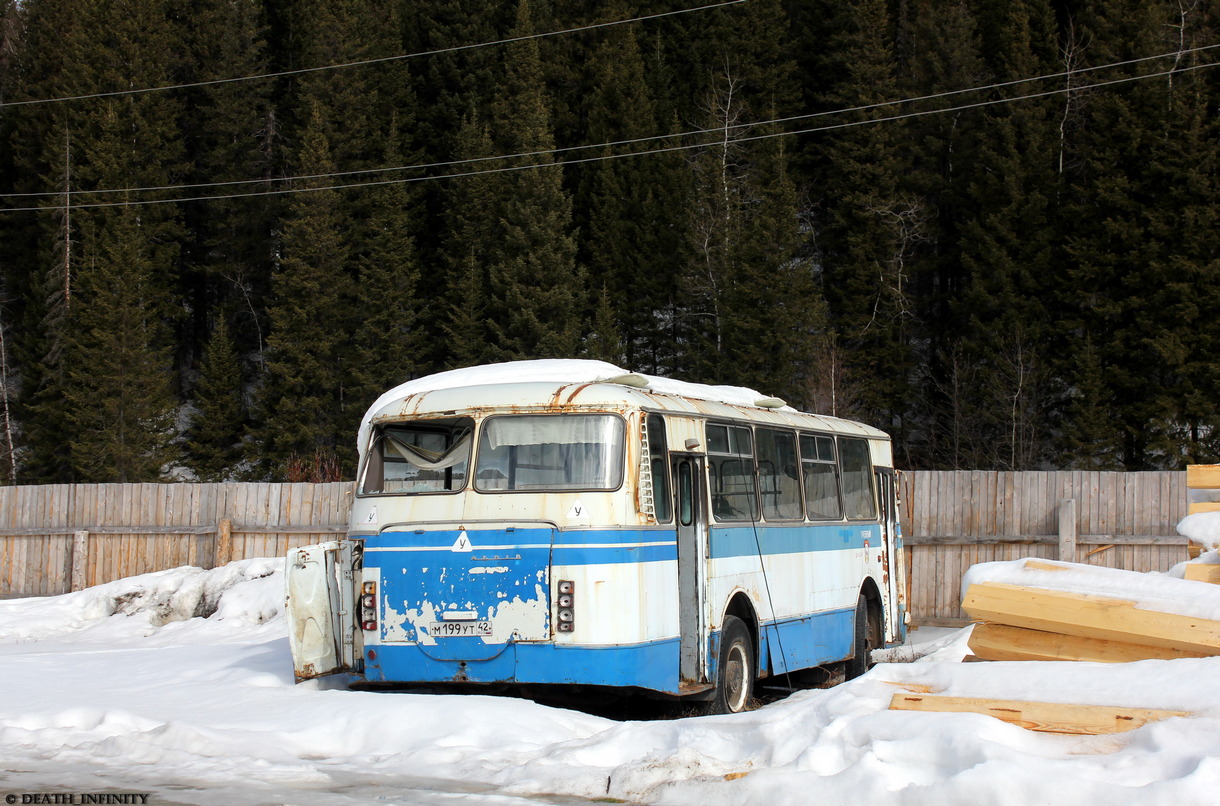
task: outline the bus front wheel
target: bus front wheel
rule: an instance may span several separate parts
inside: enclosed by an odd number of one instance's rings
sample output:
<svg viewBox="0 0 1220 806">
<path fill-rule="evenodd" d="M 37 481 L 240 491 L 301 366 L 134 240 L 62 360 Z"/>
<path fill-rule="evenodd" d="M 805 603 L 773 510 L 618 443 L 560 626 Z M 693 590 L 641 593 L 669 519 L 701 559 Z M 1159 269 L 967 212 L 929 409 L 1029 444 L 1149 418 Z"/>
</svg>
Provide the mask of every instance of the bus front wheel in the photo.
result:
<svg viewBox="0 0 1220 806">
<path fill-rule="evenodd" d="M 714 697 L 708 704 L 707 712 L 714 714 L 738 713 L 748 709 L 752 700 L 755 677 L 754 650 L 750 634 L 743 621 L 735 616 L 726 616 L 721 631 L 719 657 L 716 676 L 716 687 Z"/>
<path fill-rule="evenodd" d="M 871 666 L 871 652 L 873 648 L 871 637 L 873 633 L 871 619 L 873 615 L 865 597 L 862 593 L 857 602 L 854 623 L 854 656 L 846 663 L 845 679 L 850 680 L 862 676 Z"/>
</svg>

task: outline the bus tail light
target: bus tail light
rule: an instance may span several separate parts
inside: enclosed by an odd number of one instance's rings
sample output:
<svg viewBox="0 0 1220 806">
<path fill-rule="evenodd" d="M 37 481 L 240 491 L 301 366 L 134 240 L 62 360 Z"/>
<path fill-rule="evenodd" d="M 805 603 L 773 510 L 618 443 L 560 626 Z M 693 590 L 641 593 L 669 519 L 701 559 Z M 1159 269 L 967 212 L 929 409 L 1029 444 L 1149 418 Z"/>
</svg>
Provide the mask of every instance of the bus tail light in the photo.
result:
<svg viewBox="0 0 1220 806">
<path fill-rule="evenodd" d="M 558 632 L 572 632 L 574 628 L 574 603 L 575 583 L 569 580 L 558 580 L 556 588 L 556 628 Z"/>
<path fill-rule="evenodd" d="M 378 629 L 377 616 L 376 582 L 367 581 L 363 583 L 360 601 L 360 625 L 362 630 L 369 631 Z"/>
</svg>

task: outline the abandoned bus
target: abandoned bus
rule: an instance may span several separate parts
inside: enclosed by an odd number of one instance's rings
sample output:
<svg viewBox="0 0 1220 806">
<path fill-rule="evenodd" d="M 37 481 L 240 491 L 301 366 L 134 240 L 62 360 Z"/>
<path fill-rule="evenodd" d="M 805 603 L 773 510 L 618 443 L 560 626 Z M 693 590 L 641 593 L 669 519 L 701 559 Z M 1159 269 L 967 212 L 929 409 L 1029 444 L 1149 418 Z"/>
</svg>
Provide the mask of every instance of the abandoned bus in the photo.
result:
<svg viewBox="0 0 1220 806">
<path fill-rule="evenodd" d="M 883 432 L 856 422 L 803 413 L 746 389 L 704 386 L 632 373 L 595 361 L 528 361 L 448 372 L 407 383 L 381 397 L 367 413 L 359 434 L 360 462 L 347 538 L 289 551 L 287 562 L 291 643 L 297 680 L 344 671 L 356 673 L 368 684 L 549 684 L 624 687 L 702 701 L 710 712 L 735 712 L 748 706 L 757 679 L 842 663 L 849 677 L 865 670 L 870 649 L 902 641 L 905 630 L 902 552 L 890 440 Z"/>
</svg>

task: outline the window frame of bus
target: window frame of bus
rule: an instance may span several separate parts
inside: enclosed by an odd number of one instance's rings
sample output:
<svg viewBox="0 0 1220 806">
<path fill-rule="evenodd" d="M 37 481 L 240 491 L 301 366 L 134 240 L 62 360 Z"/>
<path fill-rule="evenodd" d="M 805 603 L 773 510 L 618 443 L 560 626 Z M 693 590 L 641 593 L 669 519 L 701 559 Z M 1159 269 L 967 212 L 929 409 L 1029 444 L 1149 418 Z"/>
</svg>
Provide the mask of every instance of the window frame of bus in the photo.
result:
<svg viewBox="0 0 1220 806">
<path fill-rule="evenodd" d="M 798 435 L 796 431 L 786 428 L 754 426 L 754 447 L 757 476 L 758 495 L 760 499 L 760 511 L 761 519 L 768 522 L 792 522 L 803 521 L 806 516 L 803 494 L 803 469 L 798 444 Z M 766 500 L 767 493 L 763 489 L 764 474 L 763 441 L 760 437 L 765 434 L 784 436 L 789 440 L 792 453 L 791 458 L 795 463 L 796 480 L 795 515 L 786 516 L 778 514 L 769 515 Z M 778 504 L 780 491 L 778 481 L 782 470 L 777 467 L 772 475 L 776 480 L 776 499 Z M 776 444 L 773 437 L 771 445 Z"/>
<path fill-rule="evenodd" d="M 852 521 L 877 521 L 879 513 L 876 484 L 871 449 L 868 438 L 837 435 L 836 440 L 840 471 L 840 492 L 845 520 Z M 849 497 L 845 482 L 849 475 L 844 460 L 845 451 L 843 449 L 846 444 L 858 445 L 862 447 L 864 464 L 861 474 L 864 479 L 867 490 L 866 499 L 869 503 L 870 515 L 856 515 L 849 511 Z"/>
<path fill-rule="evenodd" d="M 379 424 L 374 428 L 359 480 L 357 497 L 411 495 L 449 495 L 463 492 L 466 488 L 473 465 L 475 421 L 473 417 L 459 417 L 441 420 L 414 420 Z M 385 486 L 384 434 L 388 430 L 398 430 L 442 434 L 446 439 L 446 451 L 453 447 L 455 436 L 468 429 L 471 434 L 470 450 L 467 460 L 468 472 L 462 478 L 462 483 L 449 489 L 425 490 L 367 491 L 368 474 L 376 467 L 381 479 L 381 487 Z M 444 468 L 449 472 L 453 468 Z M 448 478 L 453 474 L 447 472 Z"/>
<path fill-rule="evenodd" d="M 798 447 L 800 451 L 802 480 L 802 493 L 805 498 L 805 518 L 810 521 L 844 521 L 844 510 L 841 477 L 841 470 L 838 459 L 839 454 L 835 435 L 801 431 L 798 435 Z M 806 484 L 806 464 L 830 468 L 835 486 L 835 502 L 837 506 L 837 515 L 814 514 L 810 509 L 810 501 Z M 812 455 L 806 455 L 804 444 L 805 439 L 814 440 Z M 825 459 L 822 452 L 824 442 L 829 443 L 830 457 Z"/>
<path fill-rule="evenodd" d="M 644 417 L 644 426 L 647 434 L 650 456 L 649 460 L 650 464 L 649 468 L 653 485 L 653 515 L 658 524 L 667 524 L 673 521 L 673 498 L 670 475 L 668 444 L 665 420 L 660 414 L 645 412 Z M 658 466 L 661 471 L 658 475 Z"/>
<path fill-rule="evenodd" d="M 626 484 L 627 476 L 625 464 L 628 431 L 625 418 L 617 412 L 597 411 L 551 412 L 524 411 L 520 412 L 491 414 L 479 422 L 471 466 L 473 479 L 470 489 L 481 494 L 548 494 L 565 493 L 618 492 Z M 586 417 L 611 417 L 618 423 L 620 440 L 616 465 L 617 471 L 617 483 L 611 487 L 534 487 L 527 489 L 488 489 L 480 486 L 478 476 L 488 423 L 498 419 L 521 418 L 528 417 L 555 418 Z M 565 444 L 563 443 L 536 443 L 540 444 Z"/>
<path fill-rule="evenodd" d="M 706 422 L 705 427 L 705 435 L 707 446 L 708 493 L 711 499 L 711 513 L 716 522 L 759 522 L 761 509 L 758 501 L 757 468 L 755 462 L 753 430 L 751 426 L 730 422 Z M 718 497 L 724 500 L 724 505 L 732 507 L 722 489 L 723 477 L 717 464 L 712 459 L 716 456 L 735 459 L 739 461 L 748 461 L 749 494 L 750 512 L 743 513 L 743 517 L 726 516 L 717 511 L 716 501 Z M 713 438 L 713 429 L 725 429 L 724 450 L 717 450 L 715 446 L 716 442 Z M 739 439 L 739 431 L 748 437 L 749 444 L 746 452 L 734 451 Z M 743 493 L 727 493 L 735 497 Z"/>
</svg>

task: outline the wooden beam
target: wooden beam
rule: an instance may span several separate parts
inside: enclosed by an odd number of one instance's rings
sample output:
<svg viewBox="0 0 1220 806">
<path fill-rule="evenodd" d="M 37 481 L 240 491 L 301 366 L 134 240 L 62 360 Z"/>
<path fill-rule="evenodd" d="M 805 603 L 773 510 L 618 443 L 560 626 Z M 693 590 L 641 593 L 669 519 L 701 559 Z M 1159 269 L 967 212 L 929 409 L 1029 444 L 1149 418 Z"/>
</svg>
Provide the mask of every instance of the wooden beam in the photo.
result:
<svg viewBox="0 0 1220 806">
<path fill-rule="evenodd" d="M 88 578 L 87 569 L 89 541 L 89 532 L 84 530 L 78 530 L 73 533 L 73 539 L 71 549 L 71 568 L 70 591 L 79 591 L 85 589 L 88 585 Z"/>
<path fill-rule="evenodd" d="M 1207 582 L 1215 584 L 1220 584 L 1220 565 L 1204 563 L 1189 563 L 1185 566 L 1184 577 L 1186 580 Z"/>
<path fill-rule="evenodd" d="M 904 534 L 903 541 L 906 546 L 933 545 L 961 545 L 1056 544 L 1059 539 L 1058 535 L 928 535 Z M 1078 534 L 1076 540 L 1078 546 L 1083 544 L 1096 545 L 1187 545 L 1188 539 L 1180 535 L 1090 534 Z M 1220 511 L 1220 501 L 1215 505 Z"/>
<path fill-rule="evenodd" d="M 232 521 L 227 518 L 221 518 L 217 525 L 214 552 L 214 566 L 219 567 L 228 564 L 232 559 Z"/>
<path fill-rule="evenodd" d="M 927 712 L 974 713 L 986 715 L 1034 731 L 1080 735 L 1096 735 L 1130 731 L 1154 721 L 1175 716 L 1191 716 L 1190 712 L 1181 711 L 1020 701 L 897 693 L 891 700 L 890 709 Z"/>
<path fill-rule="evenodd" d="M 903 534 L 903 543 L 908 546 L 919 545 L 987 545 L 1010 544 L 1047 544 L 1057 542 L 1057 537 L 1053 535 L 931 535 Z"/>
<path fill-rule="evenodd" d="M 1078 533 L 1077 518 L 1077 504 L 1076 499 L 1060 499 L 1058 514 L 1058 559 L 1065 562 L 1076 562 L 1076 546 Z"/>
<path fill-rule="evenodd" d="M 1186 471 L 1186 483 L 1188 488 L 1199 489 L 1213 489 L 1220 488 L 1220 465 L 1216 464 L 1206 465 L 1188 465 Z"/>
<path fill-rule="evenodd" d="M 148 536 L 169 535 L 208 535 L 216 533 L 217 525 L 202 525 L 156 526 L 88 526 L 82 528 L 91 534 Z M 284 524 L 252 525 L 232 524 L 231 533 L 246 534 L 346 534 L 348 528 L 346 524 L 288 525 Z M 73 535 L 83 527 L 55 527 L 36 527 L 0 528 L 0 537 L 52 536 L 63 535 Z"/>
<path fill-rule="evenodd" d="M 1131 601 L 1030 587 L 989 582 L 969 586 L 961 606 L 973 620 L 1048 632 L 1170 648 L 1213 655 L 1220 654 L 1220 622 L 1176 614 L 1140 609 Z"/>
<path fill-rule="evenodd" d="M 1080 637 L 997 624 L 975 624 L 968 642 L 969 647 L 976 656 L 982 659 L 1000 661 L 1076 661 L 1118 663 L 1149 659 L 1171 659 L 1208 656 L 1202 652 L 1135 644 L 1104 639 Z"/>
</svg>

